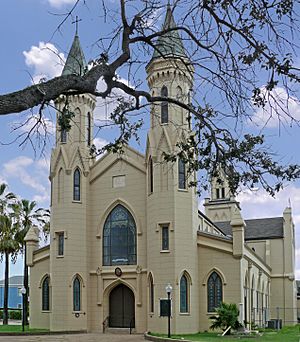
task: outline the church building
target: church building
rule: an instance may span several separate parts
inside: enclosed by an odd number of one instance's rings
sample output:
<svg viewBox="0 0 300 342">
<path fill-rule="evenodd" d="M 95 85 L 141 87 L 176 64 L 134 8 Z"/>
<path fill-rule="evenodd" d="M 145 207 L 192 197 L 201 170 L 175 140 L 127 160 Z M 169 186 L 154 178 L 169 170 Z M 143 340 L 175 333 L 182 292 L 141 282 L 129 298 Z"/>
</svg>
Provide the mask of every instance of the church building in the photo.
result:
<svg viewBox="0 0 300 342">
<path fill-rule="evenodd" d="M 102 332 L 104 327 L 133 328 L 138 334 L 147 331 L 163 333 L 167 332 L 167 318 L 161 316 L 164 301 L 167 297 L 166 288 L 171 291 L 172 310 L 171 325 L 172 333 L 192 333 L 207 330 L 211 323 L 210 319 L 221 302 L 236 303 L 240 311 L 240 321 L 263 326 L 271 319 L 281 318 L 284 325 L 293 324 L 297 321 L 295 271 L 295 236 L 291 208 L 286 208 L 280 217 L 257 219 L 243 219 L 240 205 L 231 193 L 225 175 L 221 184 L 212 178 L 210 198 L 205 200 L 205 213 L 199 211 L 196 190 L 188 186 L 188 178 L 185 161 L 165 162 L 163 153 L 176 152 L 178 143 L 191 134 L 188 112 L 177 106 L 163 102 L 152 106 L 150 125 L 147 137 L 145 154 L 125 145 L 123 154 L 106 153 L 98 159 L 91 157 L 90 150 L 93 143 L 93 114 L 97 100 L 92 94 L 68 96 L 70 110 L 75 114 L 69 131 L 61 130 L 58 123 L 56 129 L 56 143 L 52 151 L 50 168 L 51 200 L 50 244 L 39 249 L 36 231 L 31 227 L 26 237 L 27 263 L 30 268 L 30 328 L 45 328 L 51 331 L 95 331 Z M 175 29 L 159 38 L 154 54 L 146 67 L 148 87 L 151 94 L 173 97 L 188 103 L 190 90 L 193 86 L 193 66 L 186 67 L 189 61 L 179 34 Z M 78 35 L 76 34 L 62 74 L 84 73 L 86 63 Z M 175 23 L 170 6 L 166 14 L 164 27 L 174 27 Z M 58 118 L 66 100 L 62 96 L 55 102 Z"/>
</svg>

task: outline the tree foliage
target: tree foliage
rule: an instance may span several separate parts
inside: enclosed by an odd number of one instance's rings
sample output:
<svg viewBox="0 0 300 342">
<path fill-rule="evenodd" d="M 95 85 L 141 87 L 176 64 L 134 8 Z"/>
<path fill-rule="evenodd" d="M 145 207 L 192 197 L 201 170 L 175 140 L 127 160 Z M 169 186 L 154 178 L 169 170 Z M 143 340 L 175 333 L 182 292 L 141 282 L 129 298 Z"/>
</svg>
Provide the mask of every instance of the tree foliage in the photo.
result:
<svg viewBox="0 0 300 342">
<path fill-rule="evenodd" d="M 295 0 L 267 1 L 263 0 L 204 0 L 200 1 L 186 0 L 175 0 L 171 10 L 178 20 L 176 27 L 162 27 L 157 18 L 162 15 L 166 4 L 159 0 L 120 0 L 118 4 L 99 0 L 102 24 L 110 23 L 112 29 L 108 35 L 99 37 L 97 44 L 102 47 L 98 57 L 91 61 L 90 66 L 82 75 L 71 74 L 58 77 L 0 97 L 0 115 L 23 111 L 40 105 L 40 116 L 36 124 L 42 124 L 43 108 L 61 95 L 89 93 L 104 99 L 110 97 L 115 89 L 120 90 L 130 97 L 130 101 L 119 100 L 118 110 L 112 113 L 111 119 L 120 129 L 120 136 L 106 148 L 110 151 L 117 151 L 136 134 L 142 122 L 133 120 L 131 115 L 165 101 L 181 107 L 193 116 L 193 130 L 186 141 L 178 145 L 175 153 L 164 156 L 170 161 L 179 156 L 188 162 L 189 171 L 207 171 L 199 180 L 199 186 L 205 186 L 207 175 L 217 175 L 220 164 L 229 178 L 232 191 L 236 191 L 239 183 L 252 187 L 260 184 L 272 195 L 282 187 L 284 182 L 300 178 L 300 165 L 282 165 L 274 159 L 263 134 L 256 136 L 245 131 L 254 110 L 265 110 L 266 120 L 275 116 L 281 123 L 298 124 L 289 109 L 289 100 L 298 101 L 300 74 L 295 62 L 299 32 L 299 2 Z M 171 33 L 176 30 L 181 36 L 185 46 L 187 57 L 178 57 L 183 72 L 194 70 L 194 89 L 182 99 L 150 94 L 144 81 L 138 77 L 142 65 L 146 65 L 155 50 L 161 58 L 172 61 L 175 57 L 164 53 L 157 44 L 158 39 Z M 58 30 L 86 4 L 78 0 L 58 26 Z M 64 129 L 68 128 L 72 115 L 66 108 L 65 112 L 60 113 L 59 119 Z M 287 99 L 279 99 L 274 92 L 277 87 L 284 87 Z M 106 84 L 102 92 L 96 88 L 100 79 Z M 129 76 L 125 83 L 117 75 L 124 72 Z M 110 10 L 110 6 L 118 6 L 117 12 Z"/>
</svg>

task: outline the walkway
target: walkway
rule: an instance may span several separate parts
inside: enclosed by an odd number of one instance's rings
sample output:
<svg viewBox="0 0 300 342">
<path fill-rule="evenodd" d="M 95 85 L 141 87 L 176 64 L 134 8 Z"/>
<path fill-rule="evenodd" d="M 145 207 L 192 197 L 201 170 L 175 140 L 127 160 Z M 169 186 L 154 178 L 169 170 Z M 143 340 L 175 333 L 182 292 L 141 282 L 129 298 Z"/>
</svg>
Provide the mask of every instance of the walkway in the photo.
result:
<svg viewBox="0 0 300 342">
<path fill-rule="evenodd" d="M 31 335 L 23 336 L 0 336 L 0 342 L 60 342 L 140 342 L 145 341 L 143 335 L 129 335 L 121 334 L 123 335 L 115 334 L 110 334 L 89 333 L 85 334 L 80 334 L 58 335 L 51 335 L 29 336 Z"/>
</svg>

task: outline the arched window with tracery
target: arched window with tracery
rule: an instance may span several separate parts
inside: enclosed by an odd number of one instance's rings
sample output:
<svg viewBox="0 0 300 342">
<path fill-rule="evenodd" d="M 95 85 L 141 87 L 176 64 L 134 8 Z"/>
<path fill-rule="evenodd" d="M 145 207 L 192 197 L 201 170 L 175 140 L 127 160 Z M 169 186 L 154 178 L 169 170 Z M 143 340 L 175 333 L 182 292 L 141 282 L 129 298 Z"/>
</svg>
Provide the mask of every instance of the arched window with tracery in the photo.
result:
<svg viewBox="0 0 300 342">
<path fill-rule="evenodd" d="M 222 286 L 222 282 L 221 278 L 218 274 L 218 273 L 214 271 L 210 276 L 208 279 L 207 286 L 207 294 L 208 312 L 214 312 L 217 307 L 219 307 L 223 299 Z"/>
<path fill-rule="evenodd" d="M 80 280 L 78 276 L 77 275 L 73 281 L 73 311 L 80 311 L 81 309 L 81 284 Z"/>
<path fill-rule="evenodd" d="M 189 312 L 189 290 L 189 285 L 187 277 L 185 274 L 183 274 L 180 280 L 180 313 L 185 313 Z"/>
<path fill-rule="evenodd" d="M 81 185 L 80 180 L 80 171 L 77 167 L 75 171 L 74 170 L 73 183 L 73 200 L 76 201 L 80 201 L 81 193 L 80 189 Z"/>
<path fill-rule="evenodd" d="M 154 288 L 153 277 L 151 273 L 149 275 L 149 310 L 152 314 L 154 311 Z"/>
<path fill-rule="evenodd" d="M 42 284 L 42 310 L 45 311 L 49 311 L 50 307 L 50 298 L 49 281 L 49 276 L 46 276 L 43 281 Z"/>
<path fill-rule="evenodd" d="M 166 101 L 162 101 L 161 104 L 161 124 L 168 123 L 168 102 Z M 166 86 L 163 86 L 161 90 L 161 96 L 164 97 L 168 97 L 168 90 Z"/>
<path fill-rule="evenodd" d="M 136 264 L 136 225 L 133 217 L 129 211 L 122 205 L 118 204 L 109 214 L 105 222 L 103 232 L 103 265 L 132 265 Z"/>
</svg>

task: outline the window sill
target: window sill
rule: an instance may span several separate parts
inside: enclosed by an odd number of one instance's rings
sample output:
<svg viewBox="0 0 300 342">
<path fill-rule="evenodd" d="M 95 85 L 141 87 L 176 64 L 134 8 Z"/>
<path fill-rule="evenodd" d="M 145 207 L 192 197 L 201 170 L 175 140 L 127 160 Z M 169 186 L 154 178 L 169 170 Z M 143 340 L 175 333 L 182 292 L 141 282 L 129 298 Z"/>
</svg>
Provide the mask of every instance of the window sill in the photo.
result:
<svg viewBox="0 0 300 342">
<path fill-rule="evenodd" d="M 179 315 L 182 316 L 190 316 L 190 312 L 181 313 L 180 311 Z"/>
<path fill-rule="evenodd" d="M 56 258 L 59 259 L 64 258 L 64 255 L 57 255 Z"/>
<path fill-rule="evenodd" d="M 188 192 L 188 189 L 184 189 L 178 188 L 178 191 L 181 192 Z"/>
<path fill-rule="evenodd" d="M 76 200 L 72 200 L 72 203 L 82 204 L 82 201 L 81 200 L 77 201 Z"/>
<path fill-rule="evenodd" d="M 161 250 L 160 253 L 170 253 L 170 250 Z"/>
<path fill-rule="evenodd" d="M 206 312 L 207 316 L 215 315 L 218 313 L 216 312 L 207 312 L 207 314 Z"/>
<path fill-rule="evenodd" d="M 161 126 L 166 126 L 170 123 L 168 122 L 164 122 L 166 123 L 160 123 Z"/>
<path fill-rule="evenodd" d="M 40 312 L 45 313 L 51 313 L 51 310 L 43 310 Z"/>
</svg>

